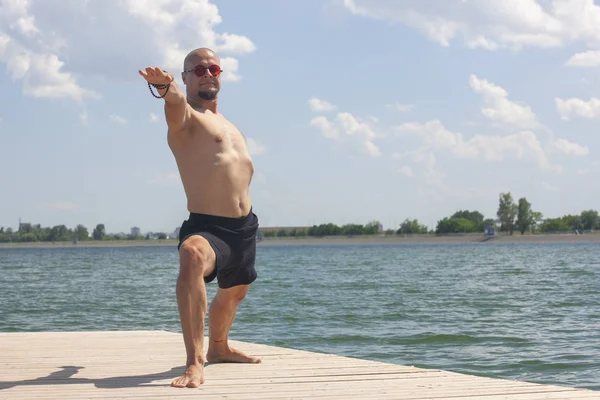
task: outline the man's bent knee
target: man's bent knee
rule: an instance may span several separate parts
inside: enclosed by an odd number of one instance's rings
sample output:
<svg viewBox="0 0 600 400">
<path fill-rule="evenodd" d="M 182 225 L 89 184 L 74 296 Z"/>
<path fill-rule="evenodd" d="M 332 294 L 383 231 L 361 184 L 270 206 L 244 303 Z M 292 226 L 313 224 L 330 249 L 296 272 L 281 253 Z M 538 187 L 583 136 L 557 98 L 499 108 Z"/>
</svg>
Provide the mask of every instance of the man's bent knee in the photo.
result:
<svg viewBox="0 0 600 400">
<path fill-rule="evenodd" d="M 249 285 L 240 285 L 229 288 L 225 289 L 220 288 L 218 291 L 218 294 L 222 300 L 228 303 L 232 303 L 234 305 L 241 303 L 245 298 L 249 289 Z"/>
<path fill-rule="evenodd" d="M 180 258 L 180 276 L 184 279 L 193 279 L 199 276 L 207 277 L 214 269 L 216 257 L 214 251 L 206 239 L 200 236 L 191 236 L 183 242 L 179 250 Z"/>
</svg>

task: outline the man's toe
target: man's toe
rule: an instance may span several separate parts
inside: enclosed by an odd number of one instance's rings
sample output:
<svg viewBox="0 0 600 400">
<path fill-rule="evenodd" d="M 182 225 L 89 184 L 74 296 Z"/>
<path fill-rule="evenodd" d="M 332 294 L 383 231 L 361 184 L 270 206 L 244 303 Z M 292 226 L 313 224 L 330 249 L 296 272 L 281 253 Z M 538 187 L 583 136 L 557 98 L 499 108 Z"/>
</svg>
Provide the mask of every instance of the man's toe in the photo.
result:
<svg viewBox="0 0 600 400">
<path fill-rule="evenodd" d="M 186 386 L 188 382 L 188 378 L 185 376 L 175 379 L 172 383 L 172 386 L 181 388 L 186 387 Z"/>
</svg>

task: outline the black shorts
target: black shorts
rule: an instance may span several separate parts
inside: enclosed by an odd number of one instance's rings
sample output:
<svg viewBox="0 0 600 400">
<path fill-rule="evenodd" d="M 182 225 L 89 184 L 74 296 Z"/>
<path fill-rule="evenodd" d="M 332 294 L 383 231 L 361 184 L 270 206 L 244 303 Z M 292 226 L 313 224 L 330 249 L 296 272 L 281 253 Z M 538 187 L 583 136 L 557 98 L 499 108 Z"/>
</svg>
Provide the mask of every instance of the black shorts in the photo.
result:
<svg viewBox="0 0 600 400">
<path fill-rule="evenodd" d="M 217 277 L 219 288 L 228 288 L 239 285 L 248 285 L 257 279 L 257 273 L 255 268 L 256 248 L 256 237 L 259 225 L 257 216 L 251 210 L 247 216 L 237 218 L 191 213 L 188 219 L 183 222 L 180 228 L 178 250 L 186 238 L 195 235 L 199 235 L 205 238 L 214 250 L 216 257 L 216 263 L 214 271 L 204 279 L 206 283 L 211 282 Z"/>
</svg>

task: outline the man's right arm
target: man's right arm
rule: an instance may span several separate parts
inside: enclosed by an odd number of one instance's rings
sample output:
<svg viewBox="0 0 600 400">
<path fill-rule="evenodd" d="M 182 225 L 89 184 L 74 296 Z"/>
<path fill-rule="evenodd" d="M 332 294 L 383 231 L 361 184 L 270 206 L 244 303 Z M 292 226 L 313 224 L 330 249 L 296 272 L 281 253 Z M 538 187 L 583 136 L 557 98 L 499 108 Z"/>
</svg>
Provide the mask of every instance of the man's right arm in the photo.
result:
<svg viewBox="0 0 600 400">
<path fill-rule="evenodd" d="M 173 79 L 168 89 L 158 89 L 159 95 L 162 96 L 165 102 L 164 106 L 165 116 L 169 131 L 174 132 L 181 131 L 186 127 L 187 121 L 189 121 L 191 114 L 190 108 L 187 102 L 186 95 L 179 88 L 175 81 Z"/>
<path fill-rule="evenodd" d="M 158 68 L 149 67 L 138 72 L 152 85 L 169 85 L 165 88 L 152 86 L 152 90 L 156 91 L 158 96 L 162 97 L 164 101 L 165 116 L 169 131 L 174 132 L 180 131 L 184 129 L 191 115 L 191 111 L 187 101 L 186 95 L 179 88 L 172 75 Z"/>
</svg>

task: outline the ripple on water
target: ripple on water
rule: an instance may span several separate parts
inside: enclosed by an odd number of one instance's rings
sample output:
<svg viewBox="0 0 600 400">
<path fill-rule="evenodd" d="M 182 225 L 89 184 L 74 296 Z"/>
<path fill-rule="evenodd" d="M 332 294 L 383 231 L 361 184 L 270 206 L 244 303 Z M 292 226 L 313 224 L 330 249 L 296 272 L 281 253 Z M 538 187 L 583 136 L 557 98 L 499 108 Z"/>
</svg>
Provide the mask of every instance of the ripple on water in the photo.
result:
<svg viewBox="0 0 600 400">
<path fill-rule="evenodd" d="M 231 338 L 287 347 L 494 377 L 600 389 L 600 271 L 596 245 L 567 245 L 547 243 L 543 245 L 469 245 L 303 246 L 259 247 L 257 255 L 258 278 L 238 311 Z M 167 247 L 126 248 L 0 249 L 0 301 L 3 305 L 0 317 L 0 331 L 155 329 L 180 332 L 175 292 L 178 263 L 177 252 Z M 216 284 L 207 286 L 209 299 L 216 293 Z"/>
</svg>

